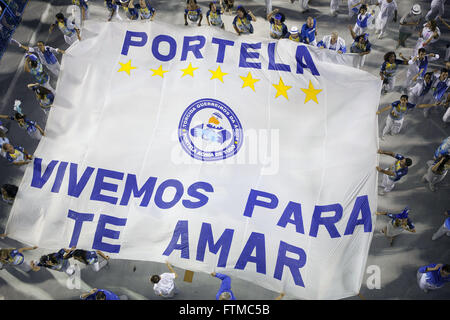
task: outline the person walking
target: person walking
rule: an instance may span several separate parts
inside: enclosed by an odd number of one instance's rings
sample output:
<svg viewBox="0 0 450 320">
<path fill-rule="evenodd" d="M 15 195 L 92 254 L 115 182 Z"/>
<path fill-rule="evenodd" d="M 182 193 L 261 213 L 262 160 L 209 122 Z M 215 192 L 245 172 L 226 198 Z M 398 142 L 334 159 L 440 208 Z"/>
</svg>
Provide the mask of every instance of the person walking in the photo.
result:
<svg viewBox="0 0 450 320">
<path fill-rule="evenodd" d="M 384 190 L 378 194 L 383 195 L 389 192 L 393 189 L 395 185 L 402 177 L 406 176 L 408 172 L 408 167 L 412 166 L 412 161 L 410 158 L 406 158 L 400 154 L 394 154 L 393 152 L 380 150 L 379 148 L 378 153 L 381 154 L 388 155 L 396 159 L 394 163 L 391 167 L 384 169 L 378 166 L 376 167 L 377 171 L 383 173 L 382 182 L 380 186 L 384 188 Z"/>
<path fill-rule="evenodd" d="M 64 35 L 65 42 L 70 45 L 71 45 L 78 39 L 80 42 L 81 40 L 80 30 L 75 26 L 74 20 L 70 20 L 66 18 L 65 17 L 62 13 L 58 13 L 55 17 L 56 17 L 56 21 L 50 26 L 49 33 L 51 33 L 56 25 Z"/>
<path fill-rule="evenodd" d="M 417 274 L 417 281 L 420 289 L 422 289 L 426 294 L 430 290 L 434 290 L 439 289 L 443 287 L 445 283 L 450 282 L 450 264 L 437 264 L 433 263 L 426 266 L 419 267 Z"/>
<path fill-rule="evenodd" d="M 419 4 L 414 4 L 410 11 L 405 14 L 400 20 L 398 43 L 396 48 L 402 47 L 406 47 L 406 41 L 414 32 L 418 26 L 422 18 L 421 8 Z"/>
<path fill-rule="evenodd" d="M 390 246 L 392 246 L 394 238 L 405 230 L 414 233 L 416 232 L 414 225 L 409 217 L 409 208 L 407 207 L 400 213 L 389 213 L 386 211 L 376 212 L 376 215 L 384 215 L 388 216 L 391 220 L 387 224 L 381 231 L 390 241 Z"/>
<path fill-rule="evenodd" d="M 62 248 L 57 252 L 41 256 L 40 261 L 34 260 L 30 264 L 33 271 L 37 272 L 42 267 L 48 268 L 60 272 L 64 272 L 68 275 L 74 274 L 75 269 L 71 267 L 69 260 L 64 258 L 64 255 L 70 250 Z"/>
<path fill-rule="evenodd" d="M 385 94 L 394 90 L 396 80 L 396 76 L 397 70 L 399 65 L 408 65 L 408 59 L 404 58 L 400 52 L 399 56 L 403 59 L 401 60 L 396 58 L 395 52 L 391 51 L 384 54 L 384 61 L 381 66 L 380 71 L 380 76 L 383 83 L 382 90 L 382 94 Z"/>
<path fill-rule="evenodd" d="M 231 289 L 231 281 L 230 277 L 224 274 L 213 272 L 212 271 L 211 276 L 215 277 L 221 280 L 221 285 L 216 295 L 216 300 L 236 300 L 236 299 Z"/>
<path fill-rule="evenodd" d="M 170 272 L 171 273 L 164 273 L 160 275 L 154 275 L 150 277 L 150 282 L 154 284 L 153 288 L 156 295 L 161 296 L 165 298 L 171 298 L 178 293 L 174 280 L 179 276 L 177 274 L 169 263 L 170 262 L 166 262 L 166 264 Z"/>
<path fill-rule="evenodd" d="M 420 48 L 417 55 L 411 58 L 408 62 L 409 67 L 408 68 L 404 85 L 404 91 L 406 92 L 411 86 L 412 82 L 412 78 L 420 72 L 424 76 L 427 71 L 429 62 L 431 62 L 439 59 L 439 55 L 434 53 L 427 54 L 425 48 Z"/>
<path fill-rule="evenodd" d="M 364 3 L 359 9 L 356 22 L 354 27 L 353 30 L 357 36 L 364 34 L 365 34 L 369 24 L 372 22 L 375 11 L 373 9 L 371 13 L 368 13 L 367 8 L 367 7 Z"/>
<path fill-rule="evenodd" d="M 432 0 L 431 2 L 430 9 L 427 13 L 425 17 L 426 21 L 436 20 L 438 18 L 442 17 L 444 13 L 445 5 L 445 1 L 447 0 Z"/>
<path fill-rule="evenodd" d="M 377 16 L 375 22 L 376 29 L 375 33 L 378 34 L 378 39 L 381 39 L 384 35 L 389 21 L 392 17 L 394 23 L 397 21 L 397 12 L 398 8 L 395 0 L 378 0 L 377 6 L 380 6 L 380 11 Z"/>
</svg>

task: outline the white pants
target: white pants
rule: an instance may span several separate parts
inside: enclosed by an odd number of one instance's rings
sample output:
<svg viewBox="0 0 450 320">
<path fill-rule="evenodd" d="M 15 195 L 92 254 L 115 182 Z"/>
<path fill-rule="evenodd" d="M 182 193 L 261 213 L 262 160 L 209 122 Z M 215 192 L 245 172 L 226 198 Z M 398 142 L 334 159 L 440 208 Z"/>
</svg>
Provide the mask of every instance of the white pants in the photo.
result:
<svg viewBox="0 0 450 320">
<path fill-rule="evenodd" d="M 383 89 L 387 91 L 385 92 L 390 92 L 394 90 L 395 83 L 396 81 L 396 77 L 394 76 L 390 77 L 385 77 L 386 84 L 383 84 Z"/>
<path fill-rule="evenodd" d="M 108 260 L 104 259 L 103 258 L 99 256 L 97 262 L 91 265 L 91 267 L 93 270 L 93 271 L 97 272 L 108 264 Z"/>
<path fill-rule="evenodd" d="M 308 4 L 309 0 L 299 0 L 300 8 L 301 12 L 308 10 L 309 8 Z"/>
<path fill-rule="evenodd" d="M 339 0 L 331 0 L 330 3 L 330 8 L 331 14 L 335 14 L 336 12 L 339 8 Z"/>
<path fill-rule="evenodd" d="M 400 120 L 394 120 L 389 114 L 386 119 L 386 124 L 381 135 L 384 136 L 389 133 L 393 134 L 397 134 L 399 133 L 401 129 L 403 124 L 404 118 L 403 118 Z"/>
<path fill-rule="evenodd" d="M 353 30 L 357 36 L 361 35 L 365 33 L 366 33 L 367 27 L 363 28 L 359 26 L 356 23 L 353 29 Z"/>
<path fill-rule="evenodd" d="M 445 235 L 449 237 L 450 237 L 450 229 L 447 228 L 444 223 L 438 230 L 437 232 L 433 234 L 432 239 L 433 240 L 435 240 Z"/>
<path fill-rule="evenodd" d="M 377 16 L 375 21 L 375 25 L 376 31 L 380 30 L 381 34 L 384 34 L 385 31 L 387 26 L 388 18 L 390 17 L 381 17 L 381 11 Z"/>
<path fill-rule="evenodd" d="M 433 290 L 438 289 L 440 288 L 436 286 L 431 284 L 426 281 L 427 277 L 427 274 L 425 273 L 420 273 L 418 270 L 417 275 L 417 279 L 420 289 L 425 290 Z"/>
<path fill-rule="evenodd" d="M 449 106 L 446 111 L 442 119 L 443 119 L 444 122 L 450 122 L 450 106 Z"/>
<path fill-rule="evenodd" d="M 441 18 L 444 12 L 444 5 L 443 2 L 441 6 L 432 6 L 426 15 L 425 19 L 428 21 L 436 19 L 439 15 Z"/>
<path fill-rule="evenodd" d="M 412 70 L 409 68 L 408 68 L 406 76 L 404 85 L 405 89 L 407 89 L 411 87 L 412 83 L 412 78 L 419 72 L 415 72 L 414 74 L 414 70 Z"/>
<path fill-rule="evenodd" d="M 381 186 L 384 187 L 384 192 L 390 192 L 394 187 L 396 182 L 390 179 L 388 175 L 384 174 L 383 175 Z M 387 167 L 386 170 L 389 170 Z"/>
<path fill-rule="evenodd" d="M 58 61 L 56 63 L 52 64 L 44 64 L 50 72 L 56 76 L 57 78 L 59 75 L 60 65 Z"/>
</svg>

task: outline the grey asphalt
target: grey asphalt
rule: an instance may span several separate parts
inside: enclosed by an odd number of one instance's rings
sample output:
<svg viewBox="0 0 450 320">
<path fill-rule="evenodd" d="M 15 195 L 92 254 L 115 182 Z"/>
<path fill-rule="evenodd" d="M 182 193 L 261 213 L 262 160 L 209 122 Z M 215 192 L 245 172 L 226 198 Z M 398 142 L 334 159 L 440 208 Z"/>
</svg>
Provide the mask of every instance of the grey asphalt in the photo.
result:
<svg viewBox="0 0 450 320">
<path fill-rule="evenodd" d="M 417 287 L 416 272 L 419 267 L 431 263 L 450 263 L 449 236 L 432 242 L 431 237 L 444 221 L 444 211 L 450 209 L 450 177 L 446 178 L 438 190 L 432 193 L 421 180 L 426 171 L 426 161 L 431 159 L 434 151 L 443 139 L 450 136 L 450 126 L 446 127 L 442 121 L 442 112 L 434 112 L 426 120 L 420 110 L 414 110 L 407 116 L 401 133 L 396 136 L 389 136 L 379 144 L 382 149 L 400 153 L 412 158 L 414 163 L 407 176 L 398 183 L 392 192 L 378 198 L 378 210 L 401 211 L 406 205 L 411 208 L 411 217 L 417 229 L 416 233 L 404 233 L 396 238 L 392 247 L 380 231 L 387 222 L 387 217 L 378 217 L 366 267 L 378 266 L 381 272 L 381 284 L 379 289 L 369 289 L 366 283 L 370 274 L 364 276 L 359 297 L 350 297 L 346 299 L 450 299 L 450 284 L 441 289 L 424 293 Z M 151 274 L 159 274 L 167 270 L 165 265 L 158 263 L 127 260 L 112 260 L 107 268 L 95 273 L 88 269 L 81 270 L 81 289 L 71 289 L 64 274 L 47 270 L 26 274 L 13 268 L 7 267 L 0 271 L 0 299 L 77 299 L 81 293 L 92 288 L 102 288 L 126 295 L 131 299 L 161 299 L 154 294 L 148 279 Z M 0 114 L 12 114 L 14 99 L 21 99 L 24 112 L 45 128 L 46 117 L 39 107 L 32 92 L 25 86 L 34 80 L 23 71 L 23 51 L 11 44 L 0 62 Z M 22 23 L 15 32 L 13 38 L 26 45 L 34 45 L 36 41 L 43 40 L 51 46 L 63 49 L 67 47 L 61 34 L 57 29 L 51 34 L 47 33 L 56 13 L 65 11 L 71 0 L 56 0 L 50 1 L 30 0 L 25 10 Z M 318 40 L 336 29 L 349 46 L 352 41 L 346 25 L 355 23 L 355 16 L 349 21 L 346 2 L 341 2 L 338 17 L 329 16 L 329 0 L 311 0 L 309 13 L 299 13 L 299 2 L 291 4 L 289 0 L 273 1 L 273 8 L 278 8 L 286 14 L 288 28 L 296 24 L 299 28 L 310 14 L 318 20 Z M 406 56 L 411 55 L 417 35 L 407 40 L 408 49 L 395 50 L 398 34 L 398 24 L 390 24 L 386 37 L 380 40 L 371 35 L 373 48 L 367 59 L 363 69 L 378 76 L 384 53 L 390 51 L 402 52 Z M 184 269 L 174 268 L 180 276 L 176 282 L 180 292 L 175 299 L 213 299 L 221 282 L 207 274 L 195 273 L 193 283 L 183 282 Z M 155 21 L 163 21 L 184 25 L 183 13 L 184 1 L 178 0 L 169 1 L 153 0 L 152 4 L 158 11 Z M 257 299 L 274 299 L 278 294 L 242 280 L 233 279 L 232 288 L 238 300 Z M 237 1 L 252 10 L 259 19 L 255 24 L 255 34 L 268 38 L 268 24 L 263 18 L 265 7 L 263 0 Z M 20 184 L 24 169 L 14 167 L 0 158 L 0 183 Z M 13 143 L 23 146 L 32 154 L 38 144 L 12 122 L 8 136 Z M 432 45 L 432 52 L 439 53 L 442 58 L 428 66 L 433 69 L 444 65 L 443 59 L 446 45 L 450 43 L 449 31 L 442 23 L 438 23 L 442 33 L 440 40 Z M 98 19 L 106 22 L 107 11 L 101 0 L 90 0 L 91 19 Z M 5 228 L 11 206 L 0 201 L 0 234 Z M 380 108 L 399 98 L 400 92 L 393 92 L 381 97 Z M 413 1 L 397 0 L 399 8 L 399 18 L 411 8 Z M 23 247 L 20 243 L 8 238 L 0 241 L 0 247 Z M 400 67 L 396 85 L 402 84 L 406 73 L 406 67 Z M 26 258 L 35 258 L 48 252 L 38 249 L 26 254 Z M 421 5 L 424 16 L 430 7 L 430 1 L 416 1 Z M 383 129 L 387 113 L 379 116 L 379 131 Z M 379 164 L 388 165 L 392 162 L 388 156 L 382 156 Z M 231 30 L 231 16 L 225 16 L 226 29 Z M 446 5 L 445 19 L 450 22 L 450 5 Z M 208 1 L 198 1 L 206 13 Z M 205 19 L 202 27 L 208 27 Z M 52 78 L 52 86 L 57 86 Z M 284 299 L 293 299 L 287 295 Z M 49 10 L 45 13 L 50 2 Z"/>
</svg>

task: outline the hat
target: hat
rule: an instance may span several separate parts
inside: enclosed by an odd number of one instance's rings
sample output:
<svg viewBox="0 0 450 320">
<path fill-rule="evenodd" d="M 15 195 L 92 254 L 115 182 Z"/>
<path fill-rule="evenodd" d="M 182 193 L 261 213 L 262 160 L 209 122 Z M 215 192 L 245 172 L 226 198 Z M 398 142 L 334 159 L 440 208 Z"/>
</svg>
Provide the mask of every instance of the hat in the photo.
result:
<svg viewBox="0 0 450 320">
<path fill-rule="evenodd" d="M 421 8 L 419 4 L 414 4 L 411 11 L 412 11 L 413 14 L 417 15 L 421 14 Z"/>
<path fill-rule="evenodd" d="M 129 2 L 129 0 L 120 0 L 120 3 L 125 3 Z"/>
<path fill-rule="evenodd" d="M 273 17 L 277 20 L 281 20 L 282 19 L 282 15 L 279 13 L 278 13 Z"/>
<path fill-rule="evenodd" d="M 291 27 L 290 32 L 291 33 L 298 33 L 298 28 L 296 26 L 292 26 L 294 27 Z"/>
<path fill-rule="evenodd" d="M 409 209 L 407 206 L 401 213 L 396 215 L 396 218 L 400 219 L 404 219 L 408 218 Z"/>
</svg>

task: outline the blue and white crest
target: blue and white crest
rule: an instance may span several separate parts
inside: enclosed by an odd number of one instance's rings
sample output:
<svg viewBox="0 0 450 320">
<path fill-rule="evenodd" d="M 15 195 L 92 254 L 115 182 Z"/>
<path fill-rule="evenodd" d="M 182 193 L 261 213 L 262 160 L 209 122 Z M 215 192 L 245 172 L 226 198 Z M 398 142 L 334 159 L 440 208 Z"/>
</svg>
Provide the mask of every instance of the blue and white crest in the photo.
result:
<svg viewBox="0 0 450 320">
<path fill-rule="evenodd" d="M 180 120 L 178 134 L 180 143 L 182 147 L 189 155 L 195 159 L 203 161 L 212 161 L 223 160 L 236 154 L 242 146 L 243 140 L 243 130 L 240 122 L 233 110 L 221 101 L 205 98 L 196 101 L 189 105 L 183 114 Z"/>
</svg>

